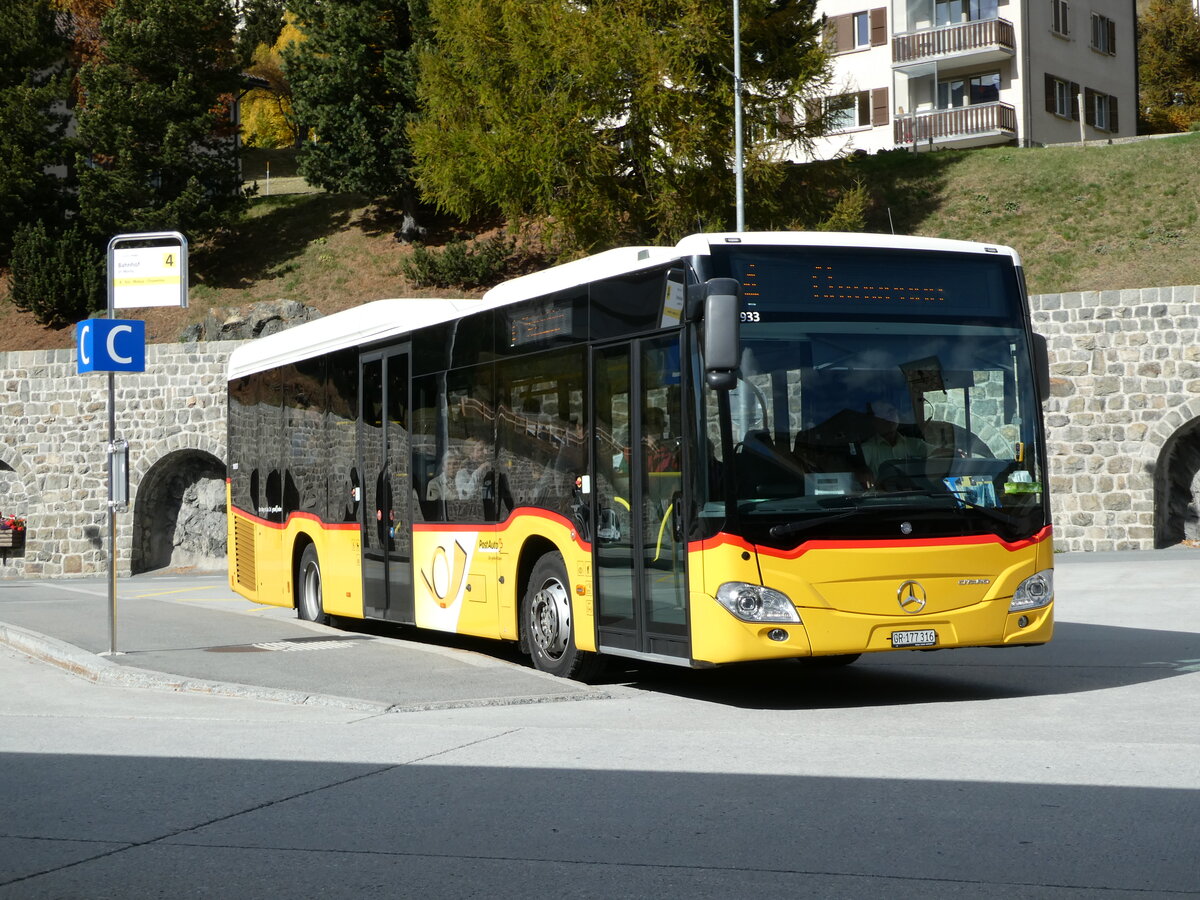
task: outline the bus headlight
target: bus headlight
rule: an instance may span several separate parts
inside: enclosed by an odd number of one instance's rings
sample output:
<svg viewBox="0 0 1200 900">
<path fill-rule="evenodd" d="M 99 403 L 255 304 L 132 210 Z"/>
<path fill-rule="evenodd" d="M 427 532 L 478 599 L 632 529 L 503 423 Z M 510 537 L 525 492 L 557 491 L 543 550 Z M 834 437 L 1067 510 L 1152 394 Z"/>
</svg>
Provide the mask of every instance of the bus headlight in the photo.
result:
<svg viewBox="0 0 1200 900">
<path fill-rule="evenodd" d="M 747 622 L 785 622 L 800 623 L 800 617 L 792 601 L 783 593 L 763 586 L 740 582 L 727 582 L 718 588 L 716 599 L 735 616 Z"/>
<path fill-rule="evenodd" d="M 1053 569 L 1048 569 L 1036 573 L 1020 583 L 1016 589 L 1010 604 L 1010 612 L 1014 612 L 1035 609 L 1046 606 L 1054 600 L 1053 579 Z"/>
</svg>

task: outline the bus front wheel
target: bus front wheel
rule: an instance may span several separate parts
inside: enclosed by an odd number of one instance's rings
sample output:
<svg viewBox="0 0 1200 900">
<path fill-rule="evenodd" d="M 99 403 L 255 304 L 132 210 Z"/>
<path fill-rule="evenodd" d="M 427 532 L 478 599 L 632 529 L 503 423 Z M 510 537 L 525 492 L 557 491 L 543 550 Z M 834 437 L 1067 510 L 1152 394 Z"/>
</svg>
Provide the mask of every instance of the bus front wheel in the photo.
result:
<svg viewBox="0 0 1200 900">
<path fill-rule="evenodd" d="M 319 560 L 315 545 L 309 544 L 302 554 L 296 579 L 297 591 L 296 606 L 298 618 L 308 621 L 323 623 L 327 621 L 323 606 L 322 580 Z"/>
<path fill-rule="evenodd" d="M 536 563 L 531 574 L 522 605 L 522 629 L 536 669 L 565 678 L 584 679 L 596 670 L 596 658 L 594 654 L 578 650 L 574 640 L 571 600 L 566 569 L 561 554 L 556 552 L 544 555 Z"/>
</svg>

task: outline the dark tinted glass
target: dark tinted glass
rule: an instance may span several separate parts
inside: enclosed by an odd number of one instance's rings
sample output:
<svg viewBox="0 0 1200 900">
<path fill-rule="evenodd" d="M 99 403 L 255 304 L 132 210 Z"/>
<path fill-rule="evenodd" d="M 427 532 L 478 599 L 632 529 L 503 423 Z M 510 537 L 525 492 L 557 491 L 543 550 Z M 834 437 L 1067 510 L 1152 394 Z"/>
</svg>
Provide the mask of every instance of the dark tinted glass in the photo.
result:
<svg viewBox="0 0 1200 900">
<path fill-rule="evenodd" d="M 497 494 L 505 505 L 501 517 L 513 506 L 532 506 L 546 508 L 571 518 L 576 478 L 586 473 L 584 355 L 582 348 L 547 353 L 510 362 L 499 367 Z"/>
<path fill-rule="evenodd" d="M 352 522 L 357 520 L 358 504 L 353 490 L 362 488 L 357 467 L 357 446 L 356 429 L 358 398 L 358 354 L 356 350 L 339 351 L 329 357 L 328 366 L 327 393 L 328 413 L 326 431 L 327 449 L 323 455 L 328 461 L 327 478 L 327 510 L 325 520 L 331 522 Z"/>
<path fill-rule="evenodd" d="M 743 289 L 743 321 L 751 324 L 865 316 L 883 319 L 952 319 L 956 321 L 1015 321 L 1020 314 L 1015 270 L 1010 257 L 998 255 L 827 248 L 761 248 L 737 249 L 715 248 L 713 256 L 714 275 L 737 278 Z"/>
<path fill-rule="evenodd" d="M 500 332 L 497 348 L 500 354 L 514 355 L 579 342 L 587 338 L 587 288 L 576 288 L 498 310 Z"/>
<path fill-rule="evenodd" d="M 641 273 L 605 280 L 592 285 L 590 293 L 590 330 L 593 341 L 636 334 L 659 327 L 666 294 L 666 278 L 662 269 L 646 273 Z"/>
</svg>

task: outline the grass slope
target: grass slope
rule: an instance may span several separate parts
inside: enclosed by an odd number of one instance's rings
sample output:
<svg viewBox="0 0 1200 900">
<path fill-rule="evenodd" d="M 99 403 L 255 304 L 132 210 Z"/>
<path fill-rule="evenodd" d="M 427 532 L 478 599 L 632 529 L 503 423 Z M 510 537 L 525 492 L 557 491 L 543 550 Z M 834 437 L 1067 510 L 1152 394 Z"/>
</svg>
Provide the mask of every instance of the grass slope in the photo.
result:
<svg viewBox="0 0 1200 900">
<path fill-rule="evenodd" d="M 1120 144 L 1022 149 L 1010 147 L 924 153 L 893 152 L 851 160 L 838 177 L 844 187 L 861 178 L 872 196 L 869 230 L 973 240 L 1011 245 L 1022 254 L 1031 293 L 1200 284 L 1200 134 Z M 244 221 L 219 244 L 192 249 L 190 309 L 145 311 L 150 341 L 175 341 L 182 327 L 228 307 L 243 307 L 257 301 L 290 298 L 331 312 L 383 297 L 448 295 L 456 292 L 422 290 L 406 282 L 400 264 L 410 249 L 392 238 L 398 223 L 369 205 L 364 198 L 316 193 L 278 194 L 292 179 L 286 154 L 272 160 L 272 194 L 265 195 L 265 160 L 247 160 L 247 176 L 257 178 L 261 191 Z M 0 350 L 72 346 L 74 329 L 46 330 L 0 299 Z M 448 234 L 446 223 L 436 223 L 432 234 Z"/>
<path fill-rule="evenodd" d="M 1022 149 L 1007 147 L 925 154 L 892 153 L 856 160 L 854 165 L 871 190 L 876 203 L 871 223 L 875 230 L 886 230 L 889 206 L 897 232 L 1007 244 L 1021 252 L 1031 293 L 1150 287 L 1200 283 L 1200 133 L 1131 143 Z"/>
</svg>

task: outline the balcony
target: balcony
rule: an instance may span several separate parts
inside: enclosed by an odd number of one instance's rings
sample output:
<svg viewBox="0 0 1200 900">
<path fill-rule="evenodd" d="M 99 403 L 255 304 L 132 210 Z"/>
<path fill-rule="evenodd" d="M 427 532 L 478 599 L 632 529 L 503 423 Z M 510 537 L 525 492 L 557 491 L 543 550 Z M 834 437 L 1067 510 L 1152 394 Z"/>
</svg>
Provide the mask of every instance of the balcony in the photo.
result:
<svg viewBox="0 0 1200 900">
<path fill-rule="evenodd" d="M 1003 142 L 1016 136 L 1017 128 L 1015 109 L 1010 105 L 999 101 L 925 113 L 897 116 L 894 121 L 894 140 L 897 147 L 931 145 L 970 147 Z"/>
<path fill-rule="evenodd" d="M 1015 55 L 1015 31 L 1012 23 L 1002 19 L 994 18 L 921 30 L 892 36 L 893 65 L 906 65 L 917 62 L 948 59 L 961 59 L 964 64 L 980 64 L 1008 59 Z"/>
</svg>

